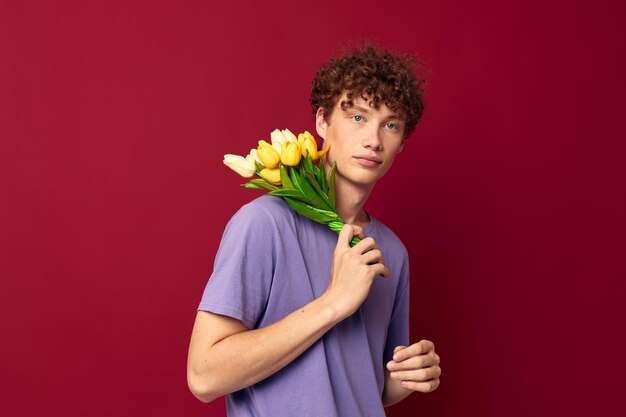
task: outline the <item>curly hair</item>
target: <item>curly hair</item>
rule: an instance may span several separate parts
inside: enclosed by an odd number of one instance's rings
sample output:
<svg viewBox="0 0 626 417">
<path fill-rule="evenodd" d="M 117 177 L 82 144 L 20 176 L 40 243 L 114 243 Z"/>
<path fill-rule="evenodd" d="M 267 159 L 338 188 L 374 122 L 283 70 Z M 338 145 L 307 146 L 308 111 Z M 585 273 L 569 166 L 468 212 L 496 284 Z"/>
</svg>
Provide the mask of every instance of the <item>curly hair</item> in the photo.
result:
<svg viewBox="0 0 626 417">
<path fill-rule="evenodd" d="M 343 110 L 353 105 L 353 99 L 358 96 L 367 101 L 374 108 L 378 108 L 382 102 L 405 119 L 404 138 L 408 137 L 414 130 L 423 113 L 424 79 L 413 71 L 420 65 L 415 58 L 408 54 L 393 54 L 370 44 L 362 46 L 352 47 L 343 56 L 329 60 L 320 67 L 312 83 L 310 101 L 314 116 L 321 106 L 324 110 L 324 118 L 328 122 L 337 101 L 343 93 L 347 91 L 347 98 L 340 103 Z"/>
</svg>

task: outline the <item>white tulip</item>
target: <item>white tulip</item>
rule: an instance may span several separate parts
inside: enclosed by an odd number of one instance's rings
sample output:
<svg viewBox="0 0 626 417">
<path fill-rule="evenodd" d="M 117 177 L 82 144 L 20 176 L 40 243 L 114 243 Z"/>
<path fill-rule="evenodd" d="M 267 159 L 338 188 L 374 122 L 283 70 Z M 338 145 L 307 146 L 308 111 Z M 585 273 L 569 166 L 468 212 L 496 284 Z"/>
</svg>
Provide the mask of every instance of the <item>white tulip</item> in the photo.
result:
<svg viewBox="0 0 626 417">
<path fill-rule="evenodd" d="M 232 154 L 225 154 L 224 157 L 223 163 L 241 176 L 246 178 L 250 178 L 254 175 L 256 171 L 256 167 L 254 163 L 254 159 Z"/>
<path fill-rule="evenodd" d="M 281 131 L 284 137 L 285 137 L 287 141 L 292 142 L 297 142 L 297 138 L 289 129 L 285 129 Z"/>
<path fill-rule="evenodd" d="M 282 146 L 286 139 L 282 133 L 279 129 L 276 129 L 270 133 L 271 143 L 272 146 L 276 151 L 280 156 L 280 154 L 282 150 Z"/>
<path fill-rule="evenodd" d="M 253 162 L 255 161 L 261 164 L 263 164 L 262 163 L 259 158 L 257 153 L 257 149 L 256 148 L 252 148 L 254 149 L 251 149 L 249 154 L 246 157 L 246 159 L 250 160 Z"/>
</svg>

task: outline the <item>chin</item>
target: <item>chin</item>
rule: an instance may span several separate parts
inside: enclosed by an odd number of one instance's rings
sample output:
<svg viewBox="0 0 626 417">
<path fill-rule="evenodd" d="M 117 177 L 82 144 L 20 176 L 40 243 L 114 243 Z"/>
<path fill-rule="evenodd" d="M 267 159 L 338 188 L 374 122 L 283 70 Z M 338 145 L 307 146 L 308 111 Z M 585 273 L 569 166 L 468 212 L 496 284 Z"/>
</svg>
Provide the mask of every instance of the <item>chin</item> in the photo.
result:
<svg viewBox="0 0 626 417">
<path fill-rule="evenodd" d="M 379 176 L 365 175 L 355 175 L 348 177 L 342 176 L 343 179 L 355 185 L 363 187 L 370 187 L 374 185 L 380 178 Z"/>
</svg>

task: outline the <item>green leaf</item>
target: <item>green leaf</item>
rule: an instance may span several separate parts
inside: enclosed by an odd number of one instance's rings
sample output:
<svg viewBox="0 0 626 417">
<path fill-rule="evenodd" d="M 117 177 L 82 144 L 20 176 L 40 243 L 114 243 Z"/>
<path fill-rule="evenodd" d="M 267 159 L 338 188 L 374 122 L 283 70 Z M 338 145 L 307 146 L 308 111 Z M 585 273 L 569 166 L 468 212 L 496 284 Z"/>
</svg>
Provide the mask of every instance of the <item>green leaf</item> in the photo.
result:
<svg viewBox="0 0 626 417">
<path fill-rule="evenodd" d="M 293 188 L 297 190 L 302 191 L 302 186 L 301 188 L 299 173 L 297 167 L 293 168 L 289 170 L 289 175 L 292 182 Z"/>
<path fill-rule="evenodd" d="M 262 189 L 260 190 L 266 189 L 262 187 L 250 182 L 246 183 L 241 185 L 244 187 L 250 189 Z"/>
<path fill-rule="evenodd" d="M 307 151 L 307 155 L 304 161 L 303 165 L 307 174 L 315 175 L 314 168 L 314 164 L 313 166 L 312 160 L 308 152 Z"/>
<path fill-rule="evenodd" d="M 326 184 L 325 175 L 325 169 L 323 159 L 320 158 L 319 163 L 319 167 L 317 170 L 316 174 L 317 180 L 321 188 L 327 196 L 328 195 L 327 182 Z"/>
<path fill-rule="evenodd" d="M 292 167 L 289 171 L 290 178 L 293 184 L 293 188 L 301 192 L 301 196 L 299 199 L 316 208 L 331 211 L 331 213 L 335 211 L 328 200 L 328 198 L 322 197 L 318 193 L 309 182 L 307 179 L 306 169 L 302 165 L 299 167 Z M 315 180 L 312 181 L 317 184 Z M 311 178 L 315 178 L 312 175 Z"/>
<path fill-rule="evenodd" d="M 300 191 L 292 189 L 278 189 L 280 190 L 271 191 L 269 194 L 280 197 L 289 197 L 296 198 L 301 200 L 306 199 L 306 195 L 305 197 Z"/>
<path fill-rule="evenodd" d="M 264 165 L 259 162 L 255 159 L 256 172 L 258 173 L 264 169 L 265 167 Z"/>
<path fill-rule="evenodd" d="M 289 190 L 295 189 L 295 188 L 292 182 L 289 177 L 287 170 L 288 169 L 281 164 L 279 164 L 280 174 L 281 180 L 283 187 L 283 189 L 291 189 Z"/>
<path fill-rule="evenodd" d="M 262 178 L 256 178 L 258 179 L 254 179 L 247 183 L 243 185 L 246 188 L 255 188 L 264 189 L 272 191 L 280 189 L 280 187 L 270 183 L 266 180 Z"/>
<path fill-rule="evenodd" d="M 332 165 L 329 173 L 327 182 L 328 184 L 328 193 L 330 204 L 332 205 L 333 209 L 336 209 L 336 201 L 335 180 L 336 166 L 336 162 L 333 162 L 333 165 Z"/>
<path fill-rule="evenodd" d="M 310 206 L 300 201 L 293 199 L 289 197 L 284 197 L 284 199 L 292 209 L 308 218 L 309 218 L 319 223 L 326 224 L 335 219 L 336 218 L 336 214 L 329 212 L 325 210 L 320 210 Z"/>
<path fill-rule="evenodd" d="M 307 174 L 305 179 L 311 186 L 320 198 L 325 204 L 328 209 L 333 210 L 335 209 L 331 206 L 329 198 L 324 192 L 321 188 L 317 181 L 316 177 L 312 176 L 314 175 Z"/>
<path fill-rule="evenodd" d="M 300 172 L 299 175 L 300 175 L 299 182 L 300 188 L 303 194 L 307 196 L 309 200 L 309 204 L 317 208 L 322 209 L 332 209 L 329 204 L 322 198 L 319 195 L 312 186 L 307 179 L 308 175 L 304 172 Z"/>
</svg>

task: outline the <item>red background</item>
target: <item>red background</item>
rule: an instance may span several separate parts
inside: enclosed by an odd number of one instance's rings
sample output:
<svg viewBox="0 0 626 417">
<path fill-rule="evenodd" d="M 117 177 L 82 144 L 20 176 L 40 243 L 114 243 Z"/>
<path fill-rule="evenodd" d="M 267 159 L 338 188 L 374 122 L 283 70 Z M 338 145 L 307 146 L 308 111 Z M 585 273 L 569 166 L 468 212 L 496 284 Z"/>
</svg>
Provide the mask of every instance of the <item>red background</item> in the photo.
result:
<svg viewBox="0 0 626 417">
<path fill-rule="evenodd" d="M 240 205 L 259 194 L 239 187 L 242 180 L 220 163 L 223 153 L 243 153 L 277 126 L 297 131 L 314 128 L 307 100 L 311 80 L 318 66 L 345 41 L 365 36 L 378 38 L 385 46 L 418 53 L 430 69 L 426 114 L 396 164 L 376 190 L 367 208 L 399 233 L 409 250 L 412 263 L 412 338 L 433 340 L 442 359 L 442 384 L 435 393 L 416 394 L 388 411 L 390 416 L 619 416 L 626 411 L 623 389 L 625 242 L 624 147 L 626 2 L 507 1 L 337 2 L 212 2 L 163 0 L 159 1 L 0 1 L 0 385 L 1 416 L 69 415 L 223 416 L 223 400 L 206 405 L 195 400 L 186 388 L 185 361 L 192 323 L 225 223 Z"/>
</svg>

